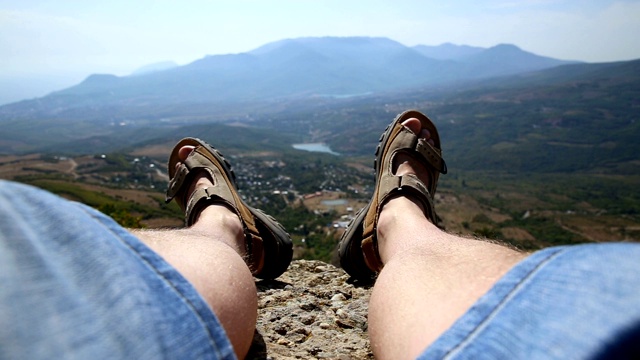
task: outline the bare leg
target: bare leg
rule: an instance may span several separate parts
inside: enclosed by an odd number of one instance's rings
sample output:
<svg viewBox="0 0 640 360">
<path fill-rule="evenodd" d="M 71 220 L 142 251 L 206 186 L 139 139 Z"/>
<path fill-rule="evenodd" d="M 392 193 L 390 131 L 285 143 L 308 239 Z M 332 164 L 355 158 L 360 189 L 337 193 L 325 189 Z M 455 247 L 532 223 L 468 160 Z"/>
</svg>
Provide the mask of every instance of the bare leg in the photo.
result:
<svg viewBox="0 0 640 360">
<path fill-rule="evenodd" d="M 216 314 L 231 341 L 238 358 L 244 358 L 252 342 L 257 316 L 257 294 L 254 279 L 248 267 L 243 260 L 244 236 L 241 223 L 237 215 L 225 206 L 211 205 L 203 210 L 195 224 L 189 228 L 177 230 L 154 230 L 132 231 L 141 240 L 173 266 L 192 283 Z M 206 177 L 200 177 L 189 192 L 198 187 L 211 186 L 211 180 Z M 181 150 L 181 159 L 185 158 L 192 149 L 186 147 Z"/>
<path fill-rule="evenodd" d="M 380 255 L 384 264 L 373 290 L 369 308 L 369 330 L 372 347 L 377 358 L 407 359 L 416 357 L 452 324 L 505 273 L 526 255 L 505 247 L 491 243 L 452 235 L 444 232 L 428 221 L 419 205 L 407 197 L 396 197 L 386 203 L 380 215 L 377 230 Z M 400 158 L 396 174 L 416 173 L 424 181 L 429 178 L 420 175 L 428 171 L 413 161 L 404 161 Z M 417 134 L 420 130 L 420 121 L 410 118 L 404 124 Z"/>
</svg>

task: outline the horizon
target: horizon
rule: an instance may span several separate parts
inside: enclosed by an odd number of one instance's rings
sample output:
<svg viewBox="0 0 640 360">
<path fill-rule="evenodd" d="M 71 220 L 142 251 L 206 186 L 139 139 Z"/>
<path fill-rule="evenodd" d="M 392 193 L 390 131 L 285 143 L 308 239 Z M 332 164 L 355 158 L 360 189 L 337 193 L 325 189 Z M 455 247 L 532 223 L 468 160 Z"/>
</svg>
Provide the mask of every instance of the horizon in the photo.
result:
<svg viewBox="0 0 640 360">
<path fill-rule="evenodd" d="M 635 36 L 640 30 L 640 0 L 528 0 L 517 2 L 510 0 L 489 0 L 479 4 L 471 0 L 452 1 L 443 4 L 434 0 L 356 1 L 345 3 L 335 0 L 312 1 L 280 0 L 267 3 L 254 0 L 225 1 L 197 0 L 182 3 L 142 0 L 134 3 L 118 0 L 103 4 L 69 1 L 28 0 L 16 3 L 0 0 L 0 105 L 39 96 L 77 84 L 92 74 L 101 73 L 125 76 L 147 65 L 169 61 L 183 66 L 206 56 L 243 53 L 275 41 L 307 37 L 385 37 L 409 47 L 419 45 L 436 46 L 447 43 L 488 48 L 503 43 L 515 45 L 533 54 L 564 60 L 591 62 L 607 62 L 640 59 L 640 40 Z"/>
</svg>

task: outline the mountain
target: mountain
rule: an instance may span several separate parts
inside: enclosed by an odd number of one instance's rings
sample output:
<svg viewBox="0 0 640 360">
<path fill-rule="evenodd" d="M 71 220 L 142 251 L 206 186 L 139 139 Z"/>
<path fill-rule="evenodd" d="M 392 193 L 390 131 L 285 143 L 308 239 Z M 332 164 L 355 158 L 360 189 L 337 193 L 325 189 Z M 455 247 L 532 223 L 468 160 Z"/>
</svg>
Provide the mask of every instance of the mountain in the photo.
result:
<svg viewBox="0 0 640 360">
<path fill-rule="evenodd" d="M 328 37 L 288 39 L 268 44 L 247 53 L 209 56 L 185 65 L 147 73 L 143 76 L 92 75 L 80 84 L 37 99 L 7 105 L 0 108 L 0 119 L 37 119 L 46 118 L 117 122 L 156 118 L 207 119 L 215 118 L 217 112 L 224 112 L 234 108 L 312 97 L 347 97 L 357 95 L 387 92 L 419 87 L 430 87 L 435 85 L 518 73 L 561 65 L 568 62 L 536 56 L 511 45 L 502 45 L 487 49 L 471 48 L 472 52 L 455 60 L 434 59 L 417 50 L 386 38 L 352 37 L 343 38 Z"/>
<path fill-rule="evenodd" d="M 449 166 L 453 169 L 516 173 L 582 172 L 637 176 L 640 172 L 639 154 L 640 122 L 637 109 L 640 96 L 640 60 L 623 62 L 592 64 L 570 64 L 537 71 L 438 86 L 407 89 L 391 92 L 341 98 L 315 96 L 292 98 L 259 106 L 254 103 L 204 104 L 190 102 L 180 105 L 141 105 L 99 107 L 101 90 L 123 80 L 111 75 L 94 75 L 85 81 L 85 89 L 93 87 L 96 100 L 93 108 L 63 109 L 65 98 L 59 98 L 61 115 L 54 113 L 50 117 L 36 116 L 38 101 L 23 102 L 1 108 L 0 153 L 32 152 L 79 153 L 109 152 L 152 144 L 168 144 L 183 136 L 201 136 L 229 149 L 255 146 L 257 151 L 265 143 L 278 144 L 283 150 L 296 142 L 325 142 L 340 154 L 370 157 L 378 142 L 380 132 L 395 114 L 410 107 L 425 111 L 438 125 Z M 233 68 L 233 58 L 255 63 L 257 55 L 245 54 L 241 56 L 209 57 L 192 64 L 191 70 L 198 74 L 197 65 L 207 69 L 212 61 L 219 67 Z M 293 55 L 309 60 L 322 58 L 312 46 Z M 268 58 L 275 63 L 291 64 L 290 50 Z M 292 45 L 285 42 L 258 56 L 265 56 Z M 223 122 L 242 126 L 228 126 L 211 122 Z M 181 70 L 177 68 L 157 74 L 164 74 Z M 38 99 L 45 105 L 50 99 Z M 230 107 L 236 112 L 225 113 Z"/>
<path fill-rule="evenodd" d="M 506 44 L 501 44 L 480 52 L 459 59 L 457 60 L 466 65 L 465 71 L 470 75 L 476 73 L 482 74 L 482 77 L 489 77 L 514 74 L 528 72 L 550 68 L 576 62 L 564 61 L 560 61 L 552 58 L 540 56 L 529 52 L 524 51 L 514 45 Z"/>
<path fill-rule="evenodd" d="M 384 38 L 301 38 L 275 42 L 246 53 L 205 57 L 190 64 L 139 76 L 119 77 L 107 74 L 94 74 L 78 85 L 39 99 L 0 106 L 0 152 L 60 151 L 64 152 L 111 151 L 182 134 L 201 134 L 215 122 L 241 124 L 243 128 L 216 127 L 214 133 L 232 143 L 255 143 L 238 135 L 244 127 L 268 137 L 275 132 L 290 140 L 274 140 L 286 148 L 288 142 L 324 142 L 341 154 L 365 156 L 377 145 L 379 133 L 394 114 L 408 108 L 417 108 L 425 111 L 437 121 L 451 166 L 467 169 L 526 172 L 587 171 L 640 174 L 637 159 L 640 122 L 636 115 L 640 96 L 640 61 L 591 64 L 565 62 L 538 56 L 511 45 L 499 45 L 457 59 L 439 60 L 427 57 L 415 49 Z"/>
<path fill-rule="evenodd" d="M 377 99 L 377 111 L 374 111 L 376 100 L 369 100 L 369 107 L 361 100 L 362 114 L 340 113 L 340 117 L 349 119 L 349 125 L 341 125 L 338 120 L 326 123 L 331 113 L 318 113 L 306 126 L 318 133 L 333 130 L 332 135 L 325 140 L 336 152 L 367 155 L 366 149 L 374 148 L 377 144 L 376 129 L 384 128 L 393 112 L 412 107 L 425 110 L 438 125 L 449 166 L 467 170 L 492 171 L 515 173 L 540 173 L 586 171 L 603 174 L 640 175 L 640 142 L 640 120 L 638 113 L 640 94 L 640 60 L 597 64 L 571 64 L 533 72 L 489 79 L 448 87 L 409 91 Z M 350 107 L 358 108 L 355 102 Z M 289 123 L 279 124 L 286 127 Z"/>
<path fill-rule="evenodd" d="M 456 77 L 460 80 L 464 80 L 485 78 L 530 72 L 578 62 L 564 61 L 538 55 L 525 51 L 514 45 L 508 44 L 500 44 L 487 49 L 478 47 L 462 46 L 448 43 L 433 47 L 421 45 L 412 47 L 427 57 L 442 60 L 450 60 L 456 62 Z"/>
<path fill-rule="evenodd" d="M 416 50 L 425 56 L 431 58 L 441 60 L 456 60 L 460 59 L 483 52 L 485 48 L 469 46 L 467 45 L 457 45 L 450 43 L 445 43 L 437 46 L 417 45 L 412 48 Z"/>
<path fill-rule="evenodd" d="M 161 71 L 169 70 L 178 66 L 179 65 L 172 61 L 165 61 L 156 63 L 146 65 L 132 72 L 131 76 L 144 75 Z"/>
</svg>

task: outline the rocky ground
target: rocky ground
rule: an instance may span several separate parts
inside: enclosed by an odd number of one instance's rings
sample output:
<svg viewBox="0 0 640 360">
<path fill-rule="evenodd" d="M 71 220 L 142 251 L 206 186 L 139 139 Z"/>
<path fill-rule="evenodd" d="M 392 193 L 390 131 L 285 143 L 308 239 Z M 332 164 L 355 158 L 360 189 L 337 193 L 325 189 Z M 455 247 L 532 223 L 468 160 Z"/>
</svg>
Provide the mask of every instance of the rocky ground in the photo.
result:
<svg viewBox="0 0 640 360">
<path fill-rule="evenodd" d="M 367 330 L 367 309 L 371 288 L 354 286 L 346 281 L 350 278 L 343 270 L 319 261 L 296 260 L 292 262 L 288 270 L 275 281 L 262 281 L 257 283 L 259 300 L 259 309 L 256 334 L 248 359 L 372 359 Z"/>
</svg>

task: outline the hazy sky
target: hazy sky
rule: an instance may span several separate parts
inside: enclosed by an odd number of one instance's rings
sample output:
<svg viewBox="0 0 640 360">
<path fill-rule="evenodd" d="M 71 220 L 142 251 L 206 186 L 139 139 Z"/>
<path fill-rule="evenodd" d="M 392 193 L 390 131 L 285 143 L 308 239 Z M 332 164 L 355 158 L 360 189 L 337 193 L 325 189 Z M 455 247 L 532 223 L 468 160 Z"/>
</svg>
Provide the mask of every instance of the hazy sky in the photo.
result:
<svg viewBox="0 0 640 360">
<path fill-rule="evenodd" d="M 9 79 L 28 79 L 50 84 L 75 83 L 92 73 L 107 73 L 125 75 L 146 64 L 170 60 L 182 65 L 207 55 L 246 52 L 271 41 L 308 36 L 378 36 L 387 37 L 409 46 L 420 44 L 437 45 L 446 42 L 488 47 L 501 43 L 512 43 L 537 54 L 562 59 L 598 62 L 635 59 L 640 58 L 640 0 L 387 0 L 182 0 L 120 0 L 98 1 L 76 0 L 0 0 L 0 87 L 9 86 Z"/>
</svg>

